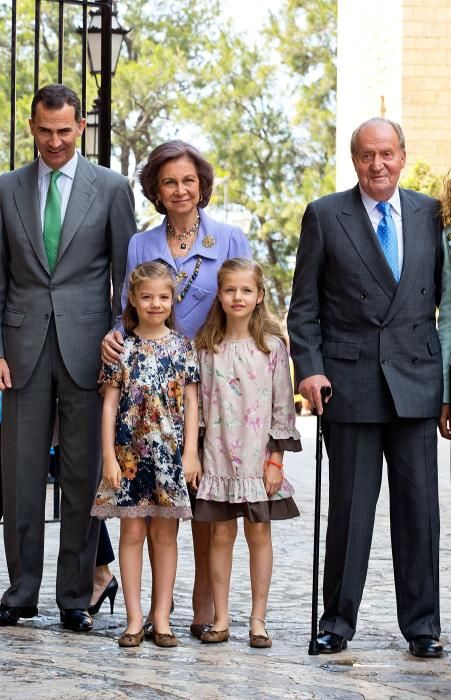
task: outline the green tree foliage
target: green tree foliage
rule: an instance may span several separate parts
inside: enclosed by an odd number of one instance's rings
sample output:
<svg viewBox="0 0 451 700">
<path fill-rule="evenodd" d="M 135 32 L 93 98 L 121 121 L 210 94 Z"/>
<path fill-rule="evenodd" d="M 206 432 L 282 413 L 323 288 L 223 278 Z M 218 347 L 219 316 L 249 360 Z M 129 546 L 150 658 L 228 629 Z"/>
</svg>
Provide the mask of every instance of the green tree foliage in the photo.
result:
<svg viewBox="0 0 451 700">
<path fill-rule="evenodd" d="M 225 186 L 230 207 L 243 209 L 251 221 L 250 236 L 255 255 L 264 265 L 271 282 L 270 293 L 277 308 L 283 312 L 289 292 L 301 215 L 308 200 L 334 189 L 335 24 L 336 0 L 282 0 L 279 10 L 273 11 L 255 47 L 222 17 L 220 0 L 122 0 L 117 6 L 121 23 L 129 29 L 113 83 L 112 118 L 112 147 L 124 175 L 135 171 L 145 160 L 150 150 L 162 141 L 179 136 L 198 144 L 214 163 L 219 181 L 216 202 L 222 201 Z M 17 127 L 17 166 L 32 158 L 32 145 L 27 123 L 33 87 L 33 56 L 34 0 L 18 0 Z M 9 122 L 10 2 L 0 2 L 0 168 L 8 169 Z M 56 80 L 58 3 L 41 0 L 40 84 Z M 80 92 L 81 40 L 75 29 L 81 24 L 81 8 L 64 5 L 65 40 L 64 81 Z M 92 76 L 88 77 L 88 111 L 97 91 Z"/>
<path fill-rule="evenodd" d="M 443 177 L 435 174 L 431 171 L 430 165 L 422 161 L 418 161 L 410 168 L 406 176 L 400 182 L 401 186 L 407 188 L 435 197 L 439 196 L 442 189 Z"/>
</svg>

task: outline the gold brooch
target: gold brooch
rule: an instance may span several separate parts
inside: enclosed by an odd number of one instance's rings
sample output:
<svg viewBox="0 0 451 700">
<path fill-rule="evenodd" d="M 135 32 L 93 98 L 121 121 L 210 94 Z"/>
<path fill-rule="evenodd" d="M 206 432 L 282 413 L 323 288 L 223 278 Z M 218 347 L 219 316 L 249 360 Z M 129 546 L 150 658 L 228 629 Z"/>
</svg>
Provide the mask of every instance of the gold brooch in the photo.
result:
<svg viewBox="0 0 451 700">
<path fill-rule="evenodd" d="M 216 242 L 215 238 L 211 235 L 206 235 L 202 240 L 202 245 L 207 248 L 210 248 L 214 246 Z"/>
</svg>

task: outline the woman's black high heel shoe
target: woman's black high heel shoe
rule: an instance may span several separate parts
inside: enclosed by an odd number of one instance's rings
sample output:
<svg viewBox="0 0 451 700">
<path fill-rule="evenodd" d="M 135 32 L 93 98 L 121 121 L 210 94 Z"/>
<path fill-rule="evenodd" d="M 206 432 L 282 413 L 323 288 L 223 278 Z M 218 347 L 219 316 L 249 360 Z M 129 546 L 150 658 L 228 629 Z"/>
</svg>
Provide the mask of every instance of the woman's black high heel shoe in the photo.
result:
<svg viewBox="0 0 451 700">
<path fill-rule="evenodd" d="M 114 608 L 114 603 L 115 599 L 118 589 L 118 584 L 117 580 L 114 575 L 100 596 L 97 602 L 93 606 L 88 607 L 88 611 L 91 616 L 97 614 L 101 606 L 106 598 L 109 598 L 110 604 L 110 613 L 113 614 Z"/>
</svg>

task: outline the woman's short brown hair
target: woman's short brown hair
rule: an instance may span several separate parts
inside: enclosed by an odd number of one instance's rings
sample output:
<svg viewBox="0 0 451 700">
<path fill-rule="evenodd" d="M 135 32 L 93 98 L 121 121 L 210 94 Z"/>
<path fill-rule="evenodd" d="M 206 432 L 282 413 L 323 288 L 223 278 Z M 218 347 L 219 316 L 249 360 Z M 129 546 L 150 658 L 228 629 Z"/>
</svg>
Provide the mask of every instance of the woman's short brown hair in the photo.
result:
<svg viewBox="0 0 451 700">
<path fill-rule="evenodd" d="M 158 178 L 161 167 L 171 160 L 177 160 L 184 157 L 189 159 L 193 162 L 199 179 L 201 196 L 198 206 L 202 208 L 207 206 L 211 197 L 214 178 L 214 169 L 195 147 L 181 140 L 172 140 L 159 145 L 150 153 L 147 162 L 140 171 L 140 181 L 144 195 L 154 206 L 159 213 L 166 214 L 166 209 L 158 197 Z"/>
</svg>

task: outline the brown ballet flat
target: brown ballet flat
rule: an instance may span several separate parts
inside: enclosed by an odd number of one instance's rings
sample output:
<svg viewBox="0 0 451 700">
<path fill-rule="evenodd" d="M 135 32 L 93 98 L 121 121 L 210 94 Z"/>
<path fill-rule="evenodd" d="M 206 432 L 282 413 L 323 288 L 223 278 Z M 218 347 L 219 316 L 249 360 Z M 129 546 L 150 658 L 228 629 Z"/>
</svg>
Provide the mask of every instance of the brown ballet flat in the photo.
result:
<svg viewBox="0 0 451 700">
<path fill-rule="evenodd" d="M 249 633 L 249 643 L 252 648 L 270 648 L 272 645 L 272 640 L 267 633 L 266 635 L 258 634 L 253 634 L 250 628 Z M 249 619 L 250 626 L 252 620 L 256 620 L 261 622 L 266 625 L 266 621 L 256 617 L 251 616 Z M 266 626 L 264 631 L 266 632 Z"/>
<path fill-rule="evenodd" d="M 118 643 L 120 647 L 135 647 L 139 646 L 142 642 L 144 638 L 144 629 L 141 629 L 138 633 L 134 634 L 130 633 L 126 630 L 122 633 L 118 639 Z"/>
<path fill-rule="evenodd" d="M 203 633 L 200 639 L 202 643 L 217 643 L 228 642 L 230 635 L 228 627 L 224 630 L 218 630 L 210 629 Z"/>
<path fill-rule="evenodd" d="M 173 633 L 160 633 L 155 630 L 155 628 L 152 628 L 152 639 L 157 646 L 167 648 L 171 647 L 175 647 L 178 645 L 178 641 L 176 637 Z"/>
</svg>

